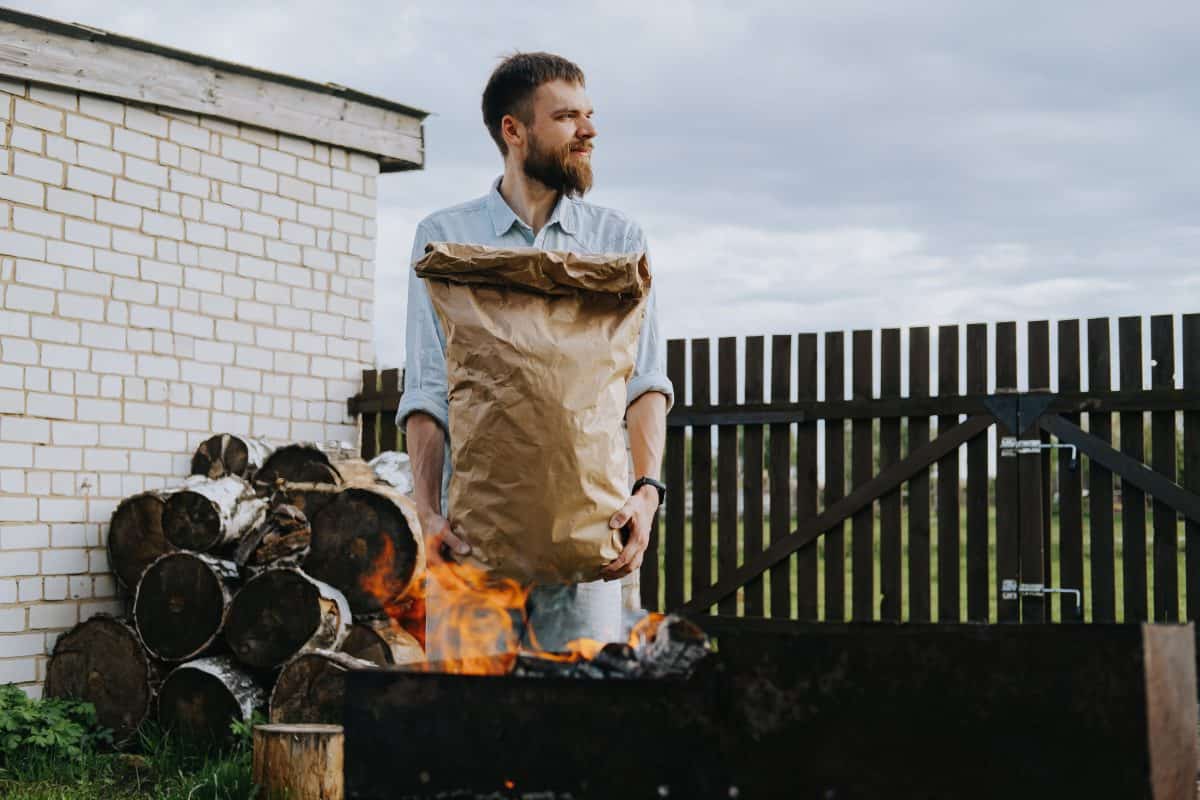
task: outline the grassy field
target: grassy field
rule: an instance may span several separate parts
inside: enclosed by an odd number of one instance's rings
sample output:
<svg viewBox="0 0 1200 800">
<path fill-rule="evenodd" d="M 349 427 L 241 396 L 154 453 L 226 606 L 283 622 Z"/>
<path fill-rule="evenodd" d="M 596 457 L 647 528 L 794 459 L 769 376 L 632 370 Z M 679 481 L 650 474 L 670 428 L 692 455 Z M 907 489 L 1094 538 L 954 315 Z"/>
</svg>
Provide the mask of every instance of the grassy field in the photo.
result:
<svg viewBox="0 0 1200 800">
<path fill-rule="evenodd" d="M 995 557 L 996 542 L 995 509 L 989 506 L 988 570 L 989 574 L 989 622 L 997 619 L 998 580 Z M 1121 517 L 1119 512 L 1114 513 L 1115 589 L 1117 621 L 1123 621 L 1124 574 Z M 1083 591 L 1085 621 L 1092 621 L 1091 562 L 1089 520 L 1085 510 L 1083 521 L 1084 585 L 1078 588 Z M 930 548 L 931 615 L 937 621 L 938 599 L 938 557 L 936 515 L 931 515 Z M 1051 573 L 1045 581 L 1047 586 L 1062 587 L 1059 558 L 1060 534 L 1059 518 L 1056 512 L 1052 515 L 1050 533 Z M 909 620 L 909 548 L 907 515 L 902 517 L 901 539 L 903 595 L 902 600 L 902 620 Z M 966 619 L 966 522 L 964 509 L 959 528 L 959 553 L 960 619 Z M 819 619 L 825 620 L 825 552 L 823 536 L 818 542 L 818 580 L 817 592 Z M 1184 610 L 1186 582 L 1184 554 L 1183 524 L 1177 524 L 1179 609 Z M 850 596 L 853 574 L 850 554 L 853 536 L 847 522 L 844 527 L 846 610 L 851 609 Z M 684 567 L 685 599 L 690 596 L 693 536 L 690 517 L 685 524 L 686 557 Z M 874 554 L 873 565 L 876 600 L 873 604 L 877 619 L 880 596 L 880 533 L 877 518 L 873 546 Z M 1074 601 L 1068 596 L 1061 600 L 1047 596 L 1053 621 L 1062 620 L 1062 604 L 1066 603 L 1069 618 Z M 1153 591 L 1154 568 L 1152 558 L 1148 557 L 1146 565 L 1147 607 L 1153 613 Z M 791 616 L 797 615 L 797 577 L 794 565 L 790 571 L 792 605 Z M 716 552 L 717 529 L 714 521 L 711 537 L 713 544 L 710 575 L 719 576 Z M 1147 514 L 1147 554 L 1153 554 L 1153 533 L 1148 509 Z M 743 524 L 738 520 L 739 561 L 743 556 Z M 769 597 L 771 575 L 764 575 L 764 596 Z M 738 593 L 738 614 L 744 613 L 744 594 Z M 659 553 L 660 577 L 664 566 L 664 552 L 660 543 Z M 659 605 L 663 603 L 661 576 Z M 792 519 L 791 529 L 798 525 L 798 519 Z M 764 531 L 764 539 L 769 541 L 769 532 Z"/>
</svg>

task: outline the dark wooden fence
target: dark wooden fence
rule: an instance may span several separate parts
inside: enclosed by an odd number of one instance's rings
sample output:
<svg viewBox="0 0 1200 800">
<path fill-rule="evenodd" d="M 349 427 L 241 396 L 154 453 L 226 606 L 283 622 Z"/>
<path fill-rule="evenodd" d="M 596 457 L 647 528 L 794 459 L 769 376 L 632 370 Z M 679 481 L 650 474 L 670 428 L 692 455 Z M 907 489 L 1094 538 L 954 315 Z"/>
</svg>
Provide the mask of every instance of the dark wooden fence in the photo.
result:
<svg viewBox="0 0 1200 800">
<path fill-rule="evenodd" d="M 664 475 L 670 491 L 640 577 L 646 607 L 818 620 L 994 621 L 1196 619 L 1200 601 L 1200 315 L 1150 317 L 1147 339 L 1142 317 L 1027 323 L 978 324 L 759 337 L 708 339 L 668 342 L 668 370 L 676 389 L 676 404 L 669 416 Z M 399 395 L 397 370 L 364 373 L 364 392 L 350 401 L 351 412 L 363 414 L 364 455 L 400 446 L 393 418 Z"/>
</svg>

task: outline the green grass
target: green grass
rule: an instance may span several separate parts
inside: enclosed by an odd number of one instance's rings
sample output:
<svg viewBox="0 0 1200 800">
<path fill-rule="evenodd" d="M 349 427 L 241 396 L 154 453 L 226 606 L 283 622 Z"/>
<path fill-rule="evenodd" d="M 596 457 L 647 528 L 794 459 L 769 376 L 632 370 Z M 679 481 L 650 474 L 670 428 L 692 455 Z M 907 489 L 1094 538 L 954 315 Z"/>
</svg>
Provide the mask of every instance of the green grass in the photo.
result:
<svg viewBox="0 0 1200 800">
<path fill-rule="evenodd" d="M 234 745 L 222 751 L 200 750 L 188 746 L 174 737 L 165 735 L 149 724 L 140 734 L 137 753 L 89 752 L 79 759 L 43 756 L 30 756 L 5 765 L 0 771 L 0 798 L 18 800 L 247 800 L 256 796 L 251 778 L 251 749 L 248 726 L 239 735 Z"/>
</svg>

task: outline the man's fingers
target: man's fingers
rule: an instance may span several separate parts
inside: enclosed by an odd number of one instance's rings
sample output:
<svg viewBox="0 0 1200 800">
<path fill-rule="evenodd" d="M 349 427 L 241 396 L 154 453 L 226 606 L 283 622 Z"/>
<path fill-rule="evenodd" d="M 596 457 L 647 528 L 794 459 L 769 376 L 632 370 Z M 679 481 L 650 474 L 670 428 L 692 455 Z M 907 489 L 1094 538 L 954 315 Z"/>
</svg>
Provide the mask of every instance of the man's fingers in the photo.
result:
<svg viewBox="0 0 1200 800">
<path fill-rule="evenodd" d="M 468 543 L 453 532 L 448 525 L 443 535 L 443 539 L 456 555 L 466 555 L 471 552 L 471 548 Z"/>
<path fill-rule="evenodd" d="M 614 514 L 610 520 L 610 527 L 616 529 L 624 527 L 633 515 L 633 511 L 631 501 L 627 501 L 623 507 L 619 511 Z"/>
</svg>

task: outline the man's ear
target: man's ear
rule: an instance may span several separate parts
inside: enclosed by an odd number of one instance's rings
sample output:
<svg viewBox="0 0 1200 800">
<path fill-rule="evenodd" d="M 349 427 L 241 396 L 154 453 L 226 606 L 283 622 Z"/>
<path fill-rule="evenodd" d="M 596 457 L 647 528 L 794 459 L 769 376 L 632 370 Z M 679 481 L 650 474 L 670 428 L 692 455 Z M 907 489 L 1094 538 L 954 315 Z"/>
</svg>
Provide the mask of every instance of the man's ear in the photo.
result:
<svg viewBox="0 0 1200 800">
<path fill-rule="evenodd" d="M 501 133 L 509 149 L 518 148 L 523 148 L 525 143 L 527 133 L 524 124 L 513 115 L 510 114 L 503 117 L 500 124 Z"/>
</svg>

